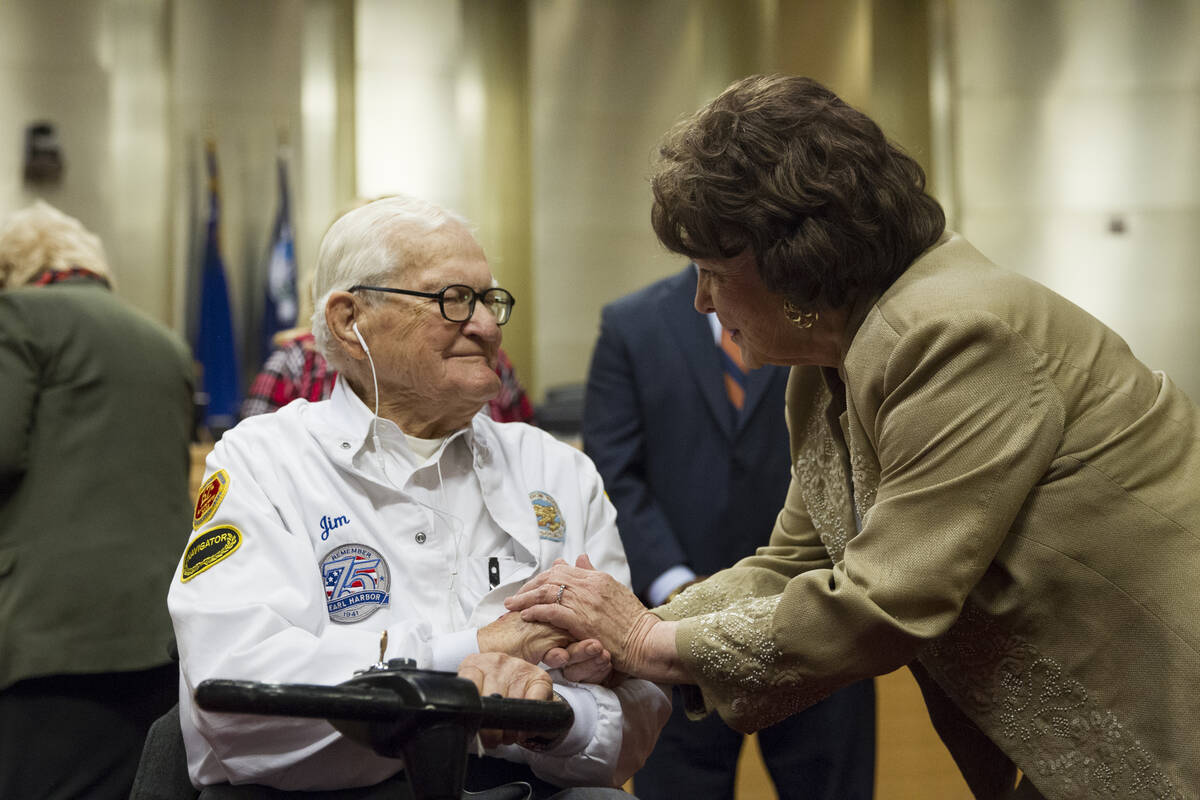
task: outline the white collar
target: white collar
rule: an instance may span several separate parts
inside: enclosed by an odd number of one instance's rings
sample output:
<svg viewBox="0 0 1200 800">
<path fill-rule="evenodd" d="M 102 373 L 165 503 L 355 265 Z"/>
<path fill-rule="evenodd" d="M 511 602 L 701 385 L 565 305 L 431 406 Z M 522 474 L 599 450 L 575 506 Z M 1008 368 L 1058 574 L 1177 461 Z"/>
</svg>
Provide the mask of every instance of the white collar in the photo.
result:
<svg viewBox="0 0 1200 800">
<path fill-rule="evenodd" d="M 714 312 L 707 312 L 705 316 L 706 316 L 710 325 L 714 338 L 715 343 L 719 348 L 722 344 L 722 327 L 719 320 Z"/>
<path fill-rule="evenodd" d="M 340 374 L 328 400 L 310 405 L 315 414 L 318 425 L 337 439 L 334 450 L 355 459 L 367 449 L 372 437 L 375 415 L 350 387 Z M 488 449 L 486 442 L 487 438 L 481 416 L 487 417 L 482 410 L 472 418 L 469 425 L 445 437 L 446 444 L 461 436 L 473 454 L 486 456 Z M 380 436 L 387 435 L 389 446 L 401 446 L 411 452 L 406 434 L 391 420 L 379 417 Z"/>
<path fill-rule="evenodd" d="M 334 462 L 372 482 L 390 489 L 396 488 L 375 466 L 376 458 L 370 444 L 373 413 L 339 376 L 328 400 L 294 407 L 307 418 L 305 425 Z M 461 437 L 470 451 L 487 506 L 498 524 L 534 559 L 538 550 L 538 532 L 536 526 L 528 524 L 529 508 L 526 497 L 502 490 L 511 471 L 501 444 L 499 431 L 483 409 L 472 418 L 469 426 L 451 435 L 448 440 Z M 398 426 L 388 420 L 380 420 L 381 433 L 387 424 L 398 434 L 387 445 L 407 448 L 407 443 Z"/>
</svg>

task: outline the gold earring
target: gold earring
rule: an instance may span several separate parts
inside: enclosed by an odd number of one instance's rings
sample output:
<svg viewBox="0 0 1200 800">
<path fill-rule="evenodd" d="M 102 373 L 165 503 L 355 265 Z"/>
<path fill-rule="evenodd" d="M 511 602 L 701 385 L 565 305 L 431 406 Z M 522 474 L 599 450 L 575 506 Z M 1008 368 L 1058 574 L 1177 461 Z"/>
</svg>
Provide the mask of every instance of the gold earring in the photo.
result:
<svg viewBox="0 0 1200 800">
<path fill-rule="evenodd" d="M 801 310 L 797 307 L 789 300 L 785 300 L 783 304 L 783 309 L 786 316 L 791 323 L 798 328 L 805 329 L 811 328 L 819 320 L 819 312 L 813 311 L 807 312 Z"/>
</svg>

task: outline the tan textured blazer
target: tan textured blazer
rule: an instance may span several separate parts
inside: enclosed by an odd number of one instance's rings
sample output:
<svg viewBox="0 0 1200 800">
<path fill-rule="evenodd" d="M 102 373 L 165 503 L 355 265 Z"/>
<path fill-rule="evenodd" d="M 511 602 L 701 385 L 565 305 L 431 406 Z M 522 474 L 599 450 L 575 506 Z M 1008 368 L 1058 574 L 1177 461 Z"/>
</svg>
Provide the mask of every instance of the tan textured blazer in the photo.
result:
<svg viewBox="0 0 1200 800">
<path fill-rule="evenodd" d="M 794 467 L 791 489 L 769 546 L 657 610 L 666 619 L 682 619 L 676 641 L 682 658 L 696 676 L 706 704 L 739 730 L 755 730 L 814 702 L 839 686 L 909 664 L 922 686 L 932 719 L 978 798 L 1003 797 L 1013 786 L 1015 763 L 1047 798 L 1200 798 L 1200 410 L 1165 376 L 1138 362 L 1121 339 L 1091 316 L 1039 284 L 995 267 L 958 235 L 947 234 L 878 298 L 851 315 L 852 341 L 841 369 L 795 368 L 787 398 Z"/>
</svg>

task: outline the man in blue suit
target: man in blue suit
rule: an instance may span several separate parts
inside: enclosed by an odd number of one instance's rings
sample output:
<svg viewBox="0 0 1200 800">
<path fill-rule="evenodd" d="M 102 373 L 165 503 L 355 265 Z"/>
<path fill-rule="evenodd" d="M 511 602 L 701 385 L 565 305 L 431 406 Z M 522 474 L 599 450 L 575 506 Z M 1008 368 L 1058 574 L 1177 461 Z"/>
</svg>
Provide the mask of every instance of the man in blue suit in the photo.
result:
<svg viewBox="0 0 1200 800">
<path fill-rule="evenodd" d="M 618 524 L 632 572 L 633 589 L 653 608 L 691 583 L 732 564 L 766 544 L 790 482 L 790 458 L 783 403 L 788 369 L 771 365 L 747 372 L 740 369 L 736 348 L 722 349 L 719 322 L 694 310 L 696 271 L 690 263 L 683 271 L 605 306 L 588 378 L 583 424 L 583 447 L 596 464 L 618 513 Z M 823 798 L 849 800 L 873 797 L 875 744 L 874 685 L 868 681 L 843 689 L 813 707 L 758 733 L 760 748 L 780 800 Z M 634 790 L 641 800 L 733 797 L 737 759 L 744 737 L 713 715 L 699 722 L 687 721 L 676 689 L 673 714 L 646 765 L 634 776 Z"/>
</svg>

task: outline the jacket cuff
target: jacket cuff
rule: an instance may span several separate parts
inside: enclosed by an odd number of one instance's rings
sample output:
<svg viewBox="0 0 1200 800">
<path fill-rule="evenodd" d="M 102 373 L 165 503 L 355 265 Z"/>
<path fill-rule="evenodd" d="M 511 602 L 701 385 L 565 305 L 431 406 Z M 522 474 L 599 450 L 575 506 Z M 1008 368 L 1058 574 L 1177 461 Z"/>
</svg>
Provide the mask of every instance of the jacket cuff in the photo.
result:
<svg viewBox="0 0 1200 800">
<path fill-rule="evenodd" d="M 652 607 L 662 605 L 666 603 L 672 591 L 697 577 L 694 571 L 683 565 L 678 565 L 668 569 L 652 582 L 646 591 L 646 598 Z"/>
<path fill-rule="evenodd" d="M 582 688 L 556 684 L 554 690 L 572 709 L 574 716 L 573 724 L 561 741 L 543 752 L 549 756 L 565 757 L 581 752 L 591 741 L 595 735 L 598 714 L 597 703 L 591 692 Z"/>
<path fill-rule="evenodd" d="M 457 673 L 460 663 L 468 656 L 479 652 L 477 634 L 477 630 L 473 628 L 435 637 L 430 641 L 431 655 L 431 669 Z"/>
</svg>

